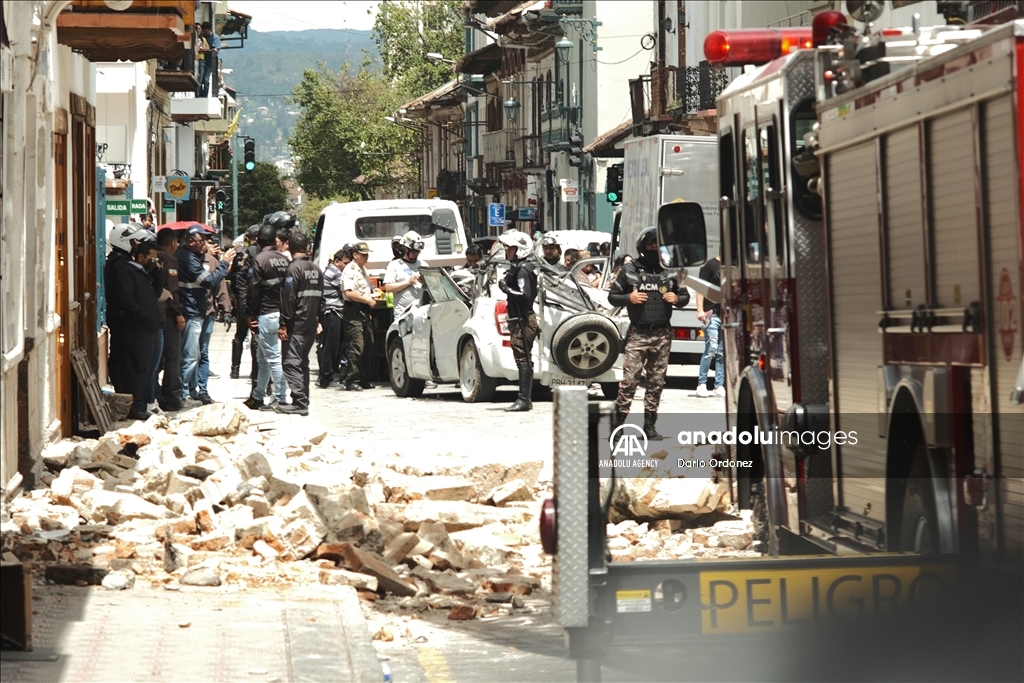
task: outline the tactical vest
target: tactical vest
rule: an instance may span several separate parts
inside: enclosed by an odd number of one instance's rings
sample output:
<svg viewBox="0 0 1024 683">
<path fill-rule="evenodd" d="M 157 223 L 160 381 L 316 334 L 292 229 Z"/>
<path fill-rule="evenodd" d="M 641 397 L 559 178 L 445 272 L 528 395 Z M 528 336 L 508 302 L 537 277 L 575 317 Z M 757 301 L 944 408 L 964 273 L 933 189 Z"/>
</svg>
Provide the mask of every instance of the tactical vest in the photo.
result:
<svg viewBox="0 0 1024 683">
<path fill-rule="evenodd" d="M 647 301 L 642 305 L 641 314 L 637 324 L 648 326 L 664 326 L 669 324 L 671 312 L 669 307 L 665 302 L 662 295 L 672 289 L 673 281 L 663 273 L 654 274 L 638 271 L 636 275 L 635 290 L 647 294 Z"/>
</svg>

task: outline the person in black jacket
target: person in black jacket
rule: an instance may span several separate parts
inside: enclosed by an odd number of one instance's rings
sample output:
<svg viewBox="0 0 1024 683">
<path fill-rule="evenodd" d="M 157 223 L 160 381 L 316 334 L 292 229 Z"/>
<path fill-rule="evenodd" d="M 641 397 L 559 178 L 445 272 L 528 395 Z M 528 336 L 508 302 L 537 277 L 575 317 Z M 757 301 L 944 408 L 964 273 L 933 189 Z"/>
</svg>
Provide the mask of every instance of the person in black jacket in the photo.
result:
<svg viewBox="0 0 1024 683">
<path fill-rule="evenodd" d="M 278 335 L 281 305 L 281 291 L 289 261 L 275 247 L 277 227 L 271 224 L 264 224 L 259 228 L 257 240 L 261 250 L 253 260 L 241 293 L 246 303 L 246 313 L 248 324 L 258 342 L 258 375 L 249 397 L 244 404 L 251 409 L 266 409 L 275 410 L 286 403 L 287 388 L 281 363 L 280 341 Z M 267 387 L 272 376 L 274 385 L 275 399 L 270 404 L 264 405 Z"/>
<path fill-rule="evenodd" d="M 646 371 L 647 384 L 644 399 L 645 416 L 644 431 L 650 441 L 664 438 L 656 431 L 657 414 L 666 377 L 672 339 L 671 316 L 673 307 L 682 308 L 689 300 L 689 293 L 665 273 L 660 261 L 656 229 L 651 227 L 641 232 L 637 242 L 638 258 L 623 265 L 609 293 L 609 302 L 615 306 L 626 306 L 631 323 L 626 336 L 623 373 L 616 402 L 615 425 L 621 424 L 629 413 L 641 371 Z"/>
<path fill-rule="evenodd" d="M 537 292 L 537 277 L 533 264 L 528 258 L 532 245 L 529 236 L 517 230 L 510 230 L 498 238 L 505 249 L 505 257 L 511 264 L 510 269 L 498 286 L 507 296 L 507 308 L 510 342 L 519 373 L 519 392 L 516 401 L 504 409 L 509 412 L 521 412 L 532 410 L 532 387 L 533 381 L 532 348 L 539 331 L 538 325 L 533 307 Z"/>
<path fill-rule="evenodd" d="M 303 233 L 291 232 L 288 248 L 293 258 L 287 269 L 281 295 L 281 309 L 278 336 L 282 343 L 282 360 L 283 370 L 291 393 L 292 404 L 279 406 L 280 412 L 308 415 L 310 390 L 309 354 L 315 340 L 323 290 L 323 273 L 307 258 L 308 238 Z"/>
<path fill-rule="evenodd" d="M 125 348 L 131 341 L 130 332 L 121 326 L 121 282 L 127 269 L 131 267 L 131 253 L 136 246 L 143 241 L 152 240 L 152 235 L 139 223 L 119 224 L 112 228 L 108 236 L 107 243 L 111 248 L 104 267 L 104 275 L 107 317 L 107 324 L 110 331 L 110 348 L 108 364 L 108 376 L 117 393 L 131 393 L 131 382 L 130 371 L 125 362 L 127 355 Z"/>
<path fill-rule="evenodd" d="M 260 250 L 256 243 L 259 225 L 251 225 L 245 233 L 245 248 L 237 251 L 230 267 L 229 274 L 231 293 L 235 300 L 234 311 L 237 325 L 236 330 L 232 343 L 232 356 L 230 376 L 233 380 L 240 377 L 240 365 L 245 342 L 250 332 L 249 328 L 245 319 L 244 300 L 241 294 L 252 260 Z M 254 382 L 257 374 L 256 343 L 252 342 L 250 346 L 251 356 L 251 366 L 250 379 Z"/>
<path fill-rule="evenodd" d="M 129 337 L 128 342 L 123 347 L 124 357 L 123 374 L 129 381 L 133 398 L 128 418 L 132 420 L 146 420 L 151 416 L 147 409 L 147 401 L 158 331 L 162 326 L 158 301 L 158 291 L 163 289 L 160 279 L 153 277 L 157 259 L 155 242 L 151 239 L 140 242 L 134 247 L 128 265 L 116 280 L 116 295 L 120 305 L 118 325 Z"/>
<path fill-rule="evenodd" d="M 170 412 L 182 409 L 181 394 L 181 375 L 182 355 L 181 332 L 186 325 L 179 296 L 178 271 L 178 264 L 175 253 L 179 245 L 181 232 L 165 228 L 157 233 L 157 246 L 160 265 L 164 280 L 164 288 L 168 295 L 165 315 L 162 321 L 163 346 L 162 351 L 163 378 L 157 397 L 157 401 L 161 410 Z"/>
</svg>

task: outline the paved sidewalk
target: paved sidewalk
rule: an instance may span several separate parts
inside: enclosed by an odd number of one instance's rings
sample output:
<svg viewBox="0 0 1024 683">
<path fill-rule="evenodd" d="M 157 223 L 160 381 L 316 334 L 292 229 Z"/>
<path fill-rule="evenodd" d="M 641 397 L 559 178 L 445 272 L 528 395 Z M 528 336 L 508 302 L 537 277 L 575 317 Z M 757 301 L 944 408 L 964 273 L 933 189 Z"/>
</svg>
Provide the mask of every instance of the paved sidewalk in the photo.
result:
<svg viewBox="0 0 1024 683">
<path fill-rule="evenodd" d="M 310 586 L 283 591 L 268 589 L 237 590 L 184 587 L 177 591 L 138 586 L 146 580 L 141 578 L 135 588 L 117 593 L 96 587 L 34 586 L 34 653 L 3 651 L 0 681 L 9 682 L 216 681 L 362 683 L 383 681 L 383 675 L 355 591 L 347 587 Z"/>
</svg>

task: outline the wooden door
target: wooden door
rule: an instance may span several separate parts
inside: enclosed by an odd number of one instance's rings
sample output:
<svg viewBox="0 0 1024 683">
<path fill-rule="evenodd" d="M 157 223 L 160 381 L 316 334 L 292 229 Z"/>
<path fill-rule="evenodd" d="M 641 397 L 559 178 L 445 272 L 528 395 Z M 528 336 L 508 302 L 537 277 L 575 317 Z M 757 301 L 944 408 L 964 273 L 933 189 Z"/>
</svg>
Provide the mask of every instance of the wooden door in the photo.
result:
<svg viewBox="0 0 1024 683">
<path fill-rule="evenodd" d="M 56 311 L 60 320 L 60 325 L 56 332 L 55 366 L 56 370 L 56 396 L 57 416 L 61 424 L 62 436 L 72 437 L 72 391 L 70 354 L 71 346 L 69 307 L 68 256 L 68 207 L 67 112 L 59 109 L 55 116 L 54 153 L 55 179 L 55 241 Z"/>
</svg>

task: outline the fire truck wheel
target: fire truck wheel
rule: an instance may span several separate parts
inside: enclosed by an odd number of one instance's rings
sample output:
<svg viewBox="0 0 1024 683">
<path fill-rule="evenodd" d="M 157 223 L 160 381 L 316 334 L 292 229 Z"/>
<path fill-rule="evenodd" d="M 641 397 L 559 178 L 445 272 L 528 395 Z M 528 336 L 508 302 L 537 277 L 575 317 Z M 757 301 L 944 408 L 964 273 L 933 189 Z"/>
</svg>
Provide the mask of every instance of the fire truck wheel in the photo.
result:
<svg viewBox="0 0 1024 683">
<path fill-rule="evenodd" d="M 620 343 L 618 331 L 613 323 L 607 318 L 601 315 L 592 313 L 584 313 L 568 319 L 558 328 L 553 337 L 552 348 L 555 362 L 562 371 L 571 376 L 582 379 L 591 379 L 604 373 L 612 367 L 619 355 Z"/>
<path fill-rule="evenodd" d="M 938 531 L 938 514 L 927 461 L 926 446 L 920 445 L 915 453 L 912 469 L 906 485 L 902 511 L 900 531 L 900 550 L 925 554 L 935 554 L 939 552 Z"/>
<path fill-rule="evenodd" d="M 409 374 L 406 362 L 403 345 L 400 339 L 396 339 L 389 345 L 388 356 L 388 362 L 390 383 L 395 394 L 400 397 L 417 397 L 422 395 L 425 385 L 425 381 L 412 378 Z"/>
</svg>

